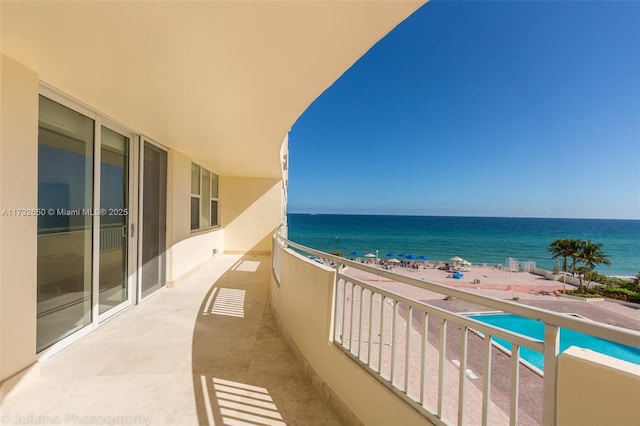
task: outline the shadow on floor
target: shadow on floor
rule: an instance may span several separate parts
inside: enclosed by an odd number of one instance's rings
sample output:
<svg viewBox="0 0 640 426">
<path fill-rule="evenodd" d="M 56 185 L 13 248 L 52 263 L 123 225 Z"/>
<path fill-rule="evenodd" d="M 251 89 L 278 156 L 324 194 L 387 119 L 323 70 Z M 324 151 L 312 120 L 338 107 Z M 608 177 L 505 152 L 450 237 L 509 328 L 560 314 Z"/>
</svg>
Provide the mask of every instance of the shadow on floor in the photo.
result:
<svg viewBox="0 0 640 426">
<path fill-rule="evenodd" d="M 308 425 L 341 424 L 340 420 L 311 386 L 289 349 L 285 344 L 274 322 L 269 301 L 269 290 L 271 275 L 270 257 L 244 256 L 210 288 L 202 301 L 194 329 L 192 348 L 193 382 L 199 425 Z"/>
</svg>

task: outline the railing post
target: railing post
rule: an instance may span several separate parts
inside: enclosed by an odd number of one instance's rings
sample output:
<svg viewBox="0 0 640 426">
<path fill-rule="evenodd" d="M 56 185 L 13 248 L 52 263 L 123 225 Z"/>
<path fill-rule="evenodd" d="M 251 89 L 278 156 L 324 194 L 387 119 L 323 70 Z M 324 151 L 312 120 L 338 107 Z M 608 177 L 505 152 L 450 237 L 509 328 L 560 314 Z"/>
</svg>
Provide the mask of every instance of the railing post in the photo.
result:
<svg viewBox="0 0 640 426">
<path fill-rule="evenodd" d="M 334 329 L 333 334 L 333 341 L 342 344 L 344 339 L 342 337 L 343 333 L 343 323 L 344 311 L 343 307 L 340 303 L 344 300 L 341 295 L 340 280 L 336 273 L 336 279 L 334 285 L 334 316 L 333 325 Z"/>
<path fill-rule="evenodd" d="M 362 351 L 361 349 L 363 340 L 362 336 L 364 317 L 364 294 L 365 290 L 364 287 L 360 287 L 360 303 L 359 316 L 358 339 L 358 346 L 356 356 L 360 359 Z"/>
<path fill-rule="evenodd" d="M 373 349 L 373 337 L 374 339 L 373 332 L 374 329 L 373 324 L 373 308 L 375 293 L 370 289 L 370 293 L 369 322 L 368 320 L 369 328 L 369 340 L 367 356 L 367 360 L 366 364 L 371 368 L 371 353 Z"/>
<path fill-rule="evenodd" d="M 340 271 L 341 265 L 336 262 L 335 269 L 334 292 L 333 298 L 334 308 L 333 331 L 333 337 L 332 341 L 343 344 L 344 313 L 344 295 L 341 295 L 340 282 L 341 284 Z M 343 279 L 342 292 L 346 291 L 344 281 Z"/>
<path fill-rule="evenodd" d="M 520 377 L 519 373 L 520 369 L 520 346 L 516 344 L 512 343 L 511 348 L 511 374 L 510 409 L 509 424 L 512 426 L 517 426 L 519 423 L 518 419 L 519 409 L 519 397 Z"/>
<path fill-rule="evenodd" d="M 410 375 L 411 353 L 412 349 L 411 340 L 411 335 L 413 320 L 412 322 L 413 311 L 413 307 L 407 306 L 406 332 L 405 343 L 405 376 L 404 393 L 409 394 Z"/>
<path fill-rule="evenodd" d="M 427 375 L 427 365 L 428 337 L 428 325 L 429 317 L 427 312 L 424 312 L 422 316 L 422 334 L 421 357 L 421 364 L 420 368 L 421 372 L 420 381 L 420 404 L 424 407 L 426 404 L 426 395 L 427 389 L 426 385 Z"/>
<path fill-rule="evenodd" d="M 485 332 L 484 364 L 483 373 L 483 391 L 482 414 L 482 426 L 488 426 L 488 422 L 489 410 L 491 397 L 492 351 L 492 336 Z"/>
<path fill-rule="evenodd" d="M 378 368 L 378 372 L 382 378 L 383 376 L 383 357 L 384 339 L 385 335 L 384 328 L 385 324 L 384 317 L 384 312 L 385 296 L 381 294 L 380 309 L 380 336 L 379 351 Z"/>
<path fill-rule="evenodd" d="M 391 368 L 389 380 L 393 386 L 394 383 L 395 372 L 396 364 L 396 355 L 398 347 L 397 325 L 398 307 L 398 300 L 393 300 L 391 331 L 391 353 L 390 368 Z"/>
<path fill-rule="evenodd" d="M 445 378 L 446 351 L 447 347 L 447 319 L 443 318 L 441 321 L 440 340 L 439 360 L 438 373 L 438 397 L 437 416 L 442 418 L 443 413 Z"/>
<path fill-rule="evenodd" d="M 467 336 L 468 327 L 463 326 L 461 329 L 460 354 L 459 367 L 459 380 L 458 403 L 458 425 L 462 426 L 464 423 L 465 391 L 465 382 L 467 362 L 468 340 L 468 334 Z"/>
<path fill-rule="evenodd" d="M 559 351 L 560 328 L 550 324 L 545 324 L 544 343 L 544 367 L 543 390 L 543 407 L 542 424 L 551 426 L 556 424 L 557 406 L 557 358 Z"/>
</svg>

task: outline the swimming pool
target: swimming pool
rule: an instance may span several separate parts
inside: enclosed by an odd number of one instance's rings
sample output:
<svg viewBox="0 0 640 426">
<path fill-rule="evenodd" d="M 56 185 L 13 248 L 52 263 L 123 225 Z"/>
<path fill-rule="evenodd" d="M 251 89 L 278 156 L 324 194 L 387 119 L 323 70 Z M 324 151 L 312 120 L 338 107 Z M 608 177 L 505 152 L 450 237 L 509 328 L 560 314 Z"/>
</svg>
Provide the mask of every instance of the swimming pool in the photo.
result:
<svg viewBox="0 0 640 426">
<path fill-rule="evenodd" d="M 561 328 L 560 333 L 560 353 L 564 351 L 571 346 L 576 346 L 588 349 L 640 365 L 640 349 L 620 344 L 575 331 Z M 544 323 L 511 314 L 481 314 L 477 315 L 470 315 L 469 317 L 482 322 L 540 340 L 544 340 Z M 543 354 L 521 346 L 520 353 L 521 358 L 543 371 Z M 493 336 L 494 341 L 511 351 L 511 343 Z"/>
</svg>

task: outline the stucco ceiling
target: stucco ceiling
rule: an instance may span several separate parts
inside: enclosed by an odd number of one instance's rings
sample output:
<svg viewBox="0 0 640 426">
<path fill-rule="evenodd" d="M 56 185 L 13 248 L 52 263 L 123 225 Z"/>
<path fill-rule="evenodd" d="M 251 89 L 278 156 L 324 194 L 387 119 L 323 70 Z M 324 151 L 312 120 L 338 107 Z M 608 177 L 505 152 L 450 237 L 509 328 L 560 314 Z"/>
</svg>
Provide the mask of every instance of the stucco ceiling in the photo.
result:
<svg viewBox="0 0 640 426">
<path fill-rule="evenodd" d="M 375 43 L 420 6 L 425 1 L 317 1 L 258 1 L 254 2 L 182 1 L 46 1 L 3 1 L 1 12 L 2 52 L 36 71 L 41 80 L 70 95 L 150 138 L 181 151 L 222 176 L 280 177 L 280 146 L 289 129 L 300 115 L 314 100 Z"/>
</svg>

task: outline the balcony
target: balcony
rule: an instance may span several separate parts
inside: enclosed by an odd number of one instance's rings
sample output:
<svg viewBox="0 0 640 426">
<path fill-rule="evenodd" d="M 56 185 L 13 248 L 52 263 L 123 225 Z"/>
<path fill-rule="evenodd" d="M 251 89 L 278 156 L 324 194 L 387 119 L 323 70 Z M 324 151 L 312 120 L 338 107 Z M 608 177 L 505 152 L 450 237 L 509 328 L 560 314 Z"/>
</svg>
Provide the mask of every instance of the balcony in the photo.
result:
<svg viewBox="0 0 640 426">
<path fill-rule="evenodd" d="M 555 342 L 558 326 L 573 328 L 639 348 L 640 333 L 419 281 L 315 251 L 275 235 L 273 256 L 225 255 L 209 261 L 145 303 L 123 313 L 64 352 L 42 361 L 6 385 L 2 415 L 2 424 L 64 423 L 193 424 L 403 424 L 638 424 L 638 414 L 635 405 L 640 387 L 640 368 L 627 363 L 573 349 L 558 357 Z M 548 328 L 544 342 L 499 330 L 458 314 L 384 288 L 375 282 L 398 281 L 410 288 L 429 291 L 488 308 L 542 319 Z M 480 334 L 510 339 L 515 353 L 522 347 L 534 347 L 545 353 L 545 372 L 543 376 L 488 343 Z M 348 265 L 349 269 L 331 267 L 309 259 L 300 252 Z M 355 270 L 372 275 L 365 280 L 352 277 Z"/>
</svg>

